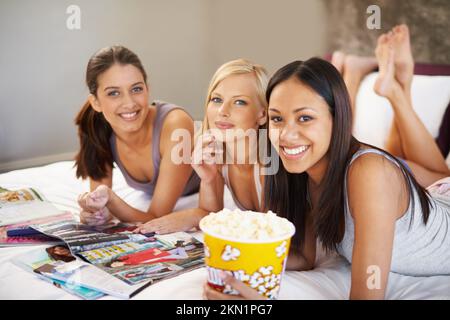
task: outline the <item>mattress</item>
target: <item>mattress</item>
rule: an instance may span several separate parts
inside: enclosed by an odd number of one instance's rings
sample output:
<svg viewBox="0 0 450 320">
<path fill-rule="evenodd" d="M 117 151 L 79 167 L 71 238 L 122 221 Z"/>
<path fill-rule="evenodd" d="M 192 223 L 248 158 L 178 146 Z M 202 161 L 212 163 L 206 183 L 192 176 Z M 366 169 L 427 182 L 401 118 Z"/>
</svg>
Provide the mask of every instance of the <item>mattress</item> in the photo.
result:
<svg viewBox="0 0 450 320">
<path fill-rule="evenodd" d="M 283 277 L 279 299 L 347 299 L 349 295 L 350 283 L 350 266 L 345 259 L 337 255 L 326 255 L 323 251 L 318 251 L 316 259 L 316 268 L 310 271 L 287 271 Z M 79 210 L 76 200 L 79 194 L 89 190 L 89 182 L 76 179 L 72 161 L 65 161 L 41 167 L 13 171 L 0 175 L 0 186 L 12 189 L 24 187 L 34 187 L 38 189 L 60 209 L 75 212 Z M 11 262 L 11 258 L 37 247 L 12 247 L 8 248 L 0 248 L 0 299 L 40 299 L 61 300 L 78 298 L 19 268 Z M 413 277 L 390 273 L 386 295 L 386 299 L 450 299 L 450 276 Z M 154 284 L 146 288 L 131 299 L 186 300 L 202 299 L 202 287 L 206 279 L 206 268 L 200 268 Z M 146 210 L 151 200 L 145 193 L 129 188 L 119 170 L 113 170 L 114 191 L 128 203 L 141 210 Z M 196 206 L 198 199 L 198 194 L 194 194 L 187 197 L 180 198 L 176 205 L 176 209 L 182 209 Z M 233 209 L 235 205 L 227 188 L 225 194 L 225 206 Z M 117 299 L 110 296 L 106 296 L 101 299 Z M 201 237 L 201 233 L 196 234 Z"/>
</svg>

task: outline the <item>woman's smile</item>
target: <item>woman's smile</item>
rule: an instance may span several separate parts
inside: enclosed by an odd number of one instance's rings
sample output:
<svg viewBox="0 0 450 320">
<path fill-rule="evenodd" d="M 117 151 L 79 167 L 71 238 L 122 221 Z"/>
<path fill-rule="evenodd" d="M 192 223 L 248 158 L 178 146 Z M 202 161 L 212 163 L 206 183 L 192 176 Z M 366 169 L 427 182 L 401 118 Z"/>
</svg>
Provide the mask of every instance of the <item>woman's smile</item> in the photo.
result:
<svg viewBox="0 0 450 320">
<path fill-rule="evenodd" d="M 309 147 L 308 145 L 300 145 L 298 146 L 294 146 L 290 147 L 286 146 L 280 146 L 280 149 L 283 157 L 284 157 L 288 160 L 297 160 L 303 157 L 307 151 L 308 151 Z"/>
<path fill-rule="evenodd" d="M 136 111 L 129 112 L 125 112 L 119 113 L 120 118 L 128 122 L 131 122 L 136 120 L 139 118 L 140 112 L 142 110 L 134 110 Z"/>
</svg>

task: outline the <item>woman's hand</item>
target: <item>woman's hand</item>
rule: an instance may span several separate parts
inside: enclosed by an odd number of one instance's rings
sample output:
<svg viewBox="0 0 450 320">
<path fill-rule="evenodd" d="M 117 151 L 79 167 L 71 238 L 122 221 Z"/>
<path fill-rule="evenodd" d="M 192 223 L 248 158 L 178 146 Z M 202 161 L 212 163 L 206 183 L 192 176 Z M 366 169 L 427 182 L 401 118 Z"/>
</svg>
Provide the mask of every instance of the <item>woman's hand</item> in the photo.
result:
<svg viewBox="0 0 450 320">
<path fill-rule="evenodd" d="M 78 197 L 78 203 L 83 211 L 94 213 L 98 211 L 106 206 L 111 197 L 111 190 L 108 186 L 104 185 L 100 185 L 92 192 L 87 192 L 83 194 Z"/>
<path fill-rule="evenodd" d="M 78 203 L 81 208 L 80 217 L 80 221 L 88 225 L 95 226 L 103 225 L 110 221 L 113 217 L 110 212 L 106 206 L 111 197 L 111 192 L 110 188 L 105 185 L 99 185 L 94 191 L 89 193 L 85 193 L 79 196 Z"/>
<path fill-rule="evenodd" d="M 181 218 L 176 213 L 172 213 L 162 217 L 151 220 L 144 224 L 139 225 L 133 232 L 136 233 L 140 233 L 145 234 L 153 232 L 157 234 L 164 234 L 182 231 L 187 231 L 195 227 L 189 223 Z"/>
<path fill-rule="evenodd" d="M 199 222 L 208 212 L 205 211 L 198 208 L 193 208 L 180 211 L 174 212 L 158 218 L 151 220 L 144 224 L 139 225 L 134 231 L 136 233 L 140 233 L 145 234 L 154 232 L 157 234 L 164 234 L 183 231 L 188 231 L 195 227 L 198 227 Z"/>
<path fill-rule="evenodd" d="M 91 226 L 97 226 L 104 225 L 111 221 L 113 218 L 107 207 L 103 207 L 103 208 L 94 213 L 85 211 L 80 212 L 80 222 Z"/>
<path fill-rule="evenodd" d="M 210 134 L 203 134 L 197 142 L 194 149 L 193 154 L 193 158 L 192 167 L 196 172 L 203 182 L 209 183 L 213 181 L 217 174 L 217 170 L 216 155 L 222 155 L 223 151 L 218 146 L 218 144 L 214 136 Z"/>
<path fill-rule="evenodd" d="M 225 285 L 228 285 L 240 293 L 239 295 L 234 295 L 224 294 L 219 292 L 208 285 L 208 283 L 205 283 L 204 286 L 203 298 L 209 300 L 266 300 L 267 298 L 259 294 L 258 292 L 232 276 L 224 272 L 220 272 L 220 276 Z"/>
</svg>

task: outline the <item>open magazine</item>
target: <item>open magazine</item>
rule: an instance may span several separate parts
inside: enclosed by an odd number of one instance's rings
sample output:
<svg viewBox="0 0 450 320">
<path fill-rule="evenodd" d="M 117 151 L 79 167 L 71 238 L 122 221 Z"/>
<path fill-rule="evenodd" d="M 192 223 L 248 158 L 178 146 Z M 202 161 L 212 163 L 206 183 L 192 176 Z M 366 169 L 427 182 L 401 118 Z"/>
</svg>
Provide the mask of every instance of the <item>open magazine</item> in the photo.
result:
<svg viewBox="0 0 450 320">
<path fill-rule="evenodd" d="M 26 188 L 18 190 L 8 190 L 4 188 L 0 188 L 0 227 L 3 226 L 24 222 L 36 219 L 53 216 L 61 214 L 61 210 L 57 208 L 50 202 L 46 200 L 42 194 L 33 188 Z"/>
<path fill-rule="evenodd" d="M 56 244 L 62 240 L 47 236 L 31 228 L 30 225 L 35 224 L 49 223 L 53 221 L 70 220 L 75 220 L 75 218 L 70 212 L 58 210 L 51 202 L 47 201 L 41 193 L 33 188 L 25 188 L 18 190 L 10 190 L 0 187 L 0 247 L 48 244 Z"/>
<path fill-rule="evenodd" d="M 19 223 L 0 227 L 0 247 L 39 245 L 45 244 L 47 245 L 63 243 L 62 239 L 59 239 L 45 235 L 31 228 L 29 225 L 47 223 L 57 221 L 66 221 L 71 220 L 75 221 L 73 214 L 69 212 L 62 212 L 61 214 Z"/>
<path fill-rule="evenodd" d="M 67 245 L 72 255 L 81 258 L 65 263 L 57 262 L 47 263 L 34 270 L 41 275 L 70 284 L 76 284 L 80 286 L 122 298 L 129 298 L 147 286 L 159 281 L 199 267 L 204 266 L 204 257 L 203 244 L 187 233 L 181 232 L 165 235 L 157 235 L 147 236 L 130 232 L 136 227 L 125 223 L 100 229 L 69 221 L 58 221 L 45 224 L 31 226 L 46 235 L 63 240 Z"/>
<path fill-rule="evenodd" d="M 46 249 L 42 248 L 38 248 L 18 257 L 14 258 L 13 262 L 20 267 L 28 271 L 35 272 L 42 280 L 47 281 L 60 288 L 83 299 L 90 300 L 97 299 L 105 295 L 104 293 L 81 286 L 75 283 L 71 283 L 61 280 L 57 280 L 46 276 L 39 271 L 43 266 L 50 265 L 56 267 L 64 264 L 68 259 L 61 254 L 59 255 L 55 254 L 51 255 L 49 252 L 59 252 L 56 250 L 64 250 L 64 246 L 54 246 Z"/>
</svg>

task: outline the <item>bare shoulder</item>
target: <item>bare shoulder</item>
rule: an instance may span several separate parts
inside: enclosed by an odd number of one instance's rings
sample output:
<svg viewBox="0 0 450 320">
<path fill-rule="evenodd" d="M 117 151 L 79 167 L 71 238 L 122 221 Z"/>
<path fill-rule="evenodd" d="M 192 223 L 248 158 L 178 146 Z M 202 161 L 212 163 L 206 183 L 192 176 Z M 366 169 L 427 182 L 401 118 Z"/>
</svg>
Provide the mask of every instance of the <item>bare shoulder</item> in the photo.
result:
<svg viewBox="0 0 450 320">
<path fill-rule="evenodd" d="M 167 114 L 167 115 L 164 120 L 164 122 L 162 128 L 162 133 L 164 133 L 164 131 L 171 131 L 178 128 L 183 128 L 189 130 L 193 129 L 193 120 L 189 114 L 184 110 L 179 108 L 172 110 Z"/>
<path fill-rule="evenodd" d="M 395 163 L 380 154 L 370 153 L 365 154 L 361 155 L 351 163 L 348 172 L 348 178 L 349 184 L 353 182 L 364 181 L 368 179 L 372 180 L 377 179 L 385 180 L 387 178 L 400 178 L 400 180 L 403 180 L 403 176 L 399 167 Z"/>
<path fill-rule="evenodd" d="M 349 169 L 347 178 L 348 188 L 349 205 L 351 209 L 352 216 L 356 217 L 361 214 L 366 214 L 372 208 L 378 208 L 377 213 L 384 212 L 388 215 L 392 214 L 398 218 L 407 208 L 408 202 L 407 186 L 405 178 L 400 169 L 396 164 L 380 154 L 369 153 L 360 156 L 354 160 Z"/>
<path fill-rule="evenodd" d="M 189 143 L 192 143 L 192 139 L 194 132 L 194 125 L 193 121 L 191 117 L 187 112 L 182 109 L 174 109 L 169 112 L 165 118 L 162 126 L 160 140 L 160 153 L 164 154 L 166 150 L 171 150 L 172 146 L 179 143 L 180 135 L 175 135 L 178 137 L 173 139 L 173 134 L 178 130 L 184 130 L 184 132 L 180 132 L 181 134 L 181 139 L 185 139 L 186 133 L 190 138 Z M 187 149 L 191 149 L 190 147 Z"/>
</svg>

